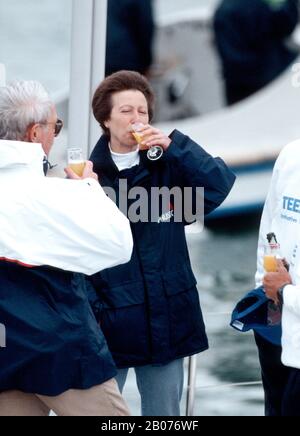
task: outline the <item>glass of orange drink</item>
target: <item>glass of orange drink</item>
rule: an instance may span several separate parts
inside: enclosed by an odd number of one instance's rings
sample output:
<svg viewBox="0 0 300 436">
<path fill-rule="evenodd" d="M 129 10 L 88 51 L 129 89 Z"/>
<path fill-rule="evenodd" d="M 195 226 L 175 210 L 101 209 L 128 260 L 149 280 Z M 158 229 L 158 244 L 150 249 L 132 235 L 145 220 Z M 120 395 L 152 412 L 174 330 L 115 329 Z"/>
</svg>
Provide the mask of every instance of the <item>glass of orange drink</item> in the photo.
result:
<svg viewBox="0 0 300 436">
<path fill-rule="evenodd" d="M 67 151 L 67 157 L 68 167 L 72 169 L 77 176 L 82 177 L 85 166 L 85 161 L 83 158 L 83 153 L 82 149 L 77 147 L 78 148 L 69 148 Z"/>
<path fill-rule="evenodd" d="M 265 254 L 264 257 L 263 263 L 265 271 L 268 272 L 276 272 L 277 270 L 277 260 L 276 256 L 269 254 Z"/>
</svg>

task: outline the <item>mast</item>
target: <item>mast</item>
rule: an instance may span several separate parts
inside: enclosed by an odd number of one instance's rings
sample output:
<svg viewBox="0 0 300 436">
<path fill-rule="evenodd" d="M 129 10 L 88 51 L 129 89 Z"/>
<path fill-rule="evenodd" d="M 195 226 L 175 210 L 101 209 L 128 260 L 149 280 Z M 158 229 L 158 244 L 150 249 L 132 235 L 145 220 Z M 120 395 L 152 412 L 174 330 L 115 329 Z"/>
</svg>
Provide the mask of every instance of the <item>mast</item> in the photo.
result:
<svg viewBox="0 0 300 436">
<path fill-rule="evenodd" d="M 91 149 L 96 143 L 100 135 L 100 129 L 93 117 L 91 109 L 91 100 L 96 87 L 104 77 L 105 65 L 106 29 L 107 5 L 107 0 L 73 0 L 72 23 L 71 68 L 68 131 L 68 147 L 81 147 L 88 158 Z"/>
</svg>

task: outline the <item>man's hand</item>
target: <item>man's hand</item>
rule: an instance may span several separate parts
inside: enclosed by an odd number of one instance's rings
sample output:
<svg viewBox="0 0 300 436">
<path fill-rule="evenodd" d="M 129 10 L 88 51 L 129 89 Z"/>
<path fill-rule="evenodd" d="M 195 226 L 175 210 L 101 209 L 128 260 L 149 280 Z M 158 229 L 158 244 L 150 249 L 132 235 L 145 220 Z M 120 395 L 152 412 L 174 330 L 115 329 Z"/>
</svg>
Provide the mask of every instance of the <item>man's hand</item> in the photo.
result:
<svg viewBox="0 0 300 436">
<path fill-rule="evenodd" d="M 280 287 L 286 284 L 291 284 L 292 282 L 291 277 L 282 261 L 277 259 L 277 272 L 272 272 L 266 273 L 263 280 L 263 285 L 267 296 L 274 301 L 275 304 L 279 304 L 277 292 Z"/>
<path fill-rule="evenodd" d="M 64 170 L 66 174 L 69 179 L 78 180 L 82 180 L 88 178 L 92 178 L 98 181 L 98 175 L 94 172 L 93 171 L 93 163 L 90 161 L 86 161 L 83 173 L 81 177 L 78 176 L 70 167 L 66 167 Z"/>
</svg>

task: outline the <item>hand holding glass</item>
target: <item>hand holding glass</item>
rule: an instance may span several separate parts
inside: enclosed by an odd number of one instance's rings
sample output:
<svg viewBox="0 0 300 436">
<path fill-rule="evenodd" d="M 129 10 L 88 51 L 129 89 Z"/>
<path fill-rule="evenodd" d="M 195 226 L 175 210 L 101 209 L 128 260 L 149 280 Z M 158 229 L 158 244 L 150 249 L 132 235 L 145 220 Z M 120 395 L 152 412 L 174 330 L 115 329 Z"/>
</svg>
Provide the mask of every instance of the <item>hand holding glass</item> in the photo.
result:
<svg viewBox="0 0 300 436">
<path fill-rule="evenodd" d="M 82 177 L 86 162 L 83 158 L 83 152 L 81 148 L 69 148 L 67 151 L 67 157 L 68 167 L 72 169 L 74 173 L 80 177 Z"/>
<path fill-rule="evenodd" d="M 163 148 L 159 145 L 154 145 L 149 148 L 147 154 L 148 159 L 153 161 L 157 160 L 161 158 L 163 154 Z M 143 150 L 143 135 L 139 132 L 140 130 L 144 125 L 141 123 L 135 123 L 131 125 L 132 129 L 132 134 L 139 145 L 142 145 L 142 147 L 139 148 Z"/>
<path fill-rule="evenodd" d="M 264 268 L 266 272 L 276 272 L 277 270 L 277 260 L 275 256 L 271 255 L 265 255 L 264 258 Z"/>
<path fill-rule="evenodd" d="M 280 257 L 278 252 L 279 246 L 278 244 L 269 244 L 265 246 L 265 249 L 263 261 L 263 265 L 266 272 L 276 272 L 277 270 L 277 261 Z"/>
</svg>

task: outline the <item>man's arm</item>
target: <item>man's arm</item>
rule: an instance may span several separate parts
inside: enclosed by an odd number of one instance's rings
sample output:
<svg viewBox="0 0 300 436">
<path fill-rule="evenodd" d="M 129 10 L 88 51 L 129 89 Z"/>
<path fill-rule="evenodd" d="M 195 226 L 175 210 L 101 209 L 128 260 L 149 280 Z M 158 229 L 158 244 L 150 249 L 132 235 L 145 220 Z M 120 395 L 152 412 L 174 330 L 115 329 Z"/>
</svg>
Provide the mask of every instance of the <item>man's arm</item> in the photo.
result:
<svg viewBox="0 0 300 436">
<path fill-rule="evenodd" d="M 300 287 L 291 284 L 287 284 L 289 285 L 284 286 L 283 293 L 283 297 L 282 295 L 284 305 L 292 312 L 297 316 L 300 316 Z"/>
<path fill-rule="evenodd" d="M 40 247 L 40 239 L 43 239 L 43 247 L 38 249 L 38 255 L 36 259 L 39 263 L 89 275 L 93 274 L 101 270 L 115 266 L 129 261 L 132 253 L 133 243 L 129 221 L 119 210 L 115 204 L 109 199 L 97 181 L 93 179 L 77 180 L 68 180 L 51 178 L 44 180 L 44 186 L 40 187 L 41 195 L 35 195 L 35 201 L 32 205 L 32 211 L 28 208 L 28 215 L 35 214 L 38 220 L 44 223 L 40 225 L 42 232 L 36 234 L 37 246 Z"/>
</svg>

